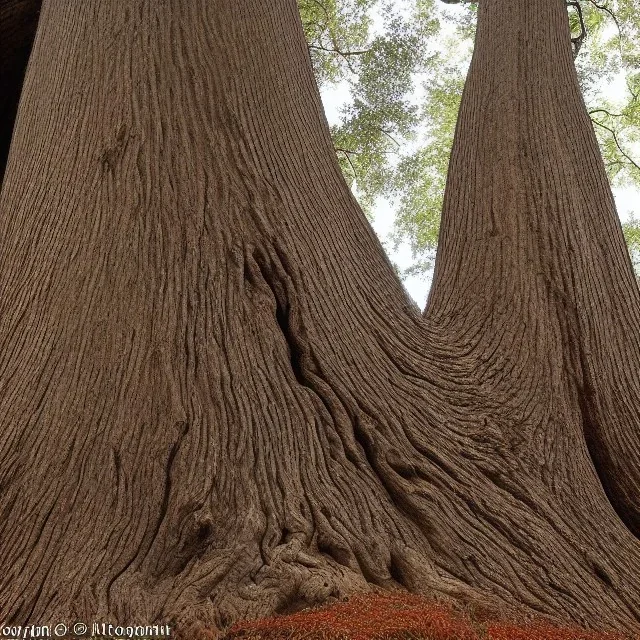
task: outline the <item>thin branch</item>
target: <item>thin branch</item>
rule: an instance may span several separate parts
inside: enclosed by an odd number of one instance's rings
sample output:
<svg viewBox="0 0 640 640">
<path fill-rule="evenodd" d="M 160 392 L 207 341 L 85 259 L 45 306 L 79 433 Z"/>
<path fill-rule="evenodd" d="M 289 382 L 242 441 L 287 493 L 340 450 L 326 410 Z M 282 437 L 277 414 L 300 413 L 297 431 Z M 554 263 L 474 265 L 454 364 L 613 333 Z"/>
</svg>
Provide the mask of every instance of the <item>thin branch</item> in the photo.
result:
<svg viewBox="0 0 640 640">
<path fill-rule="evenodd" d="M 341 147 L 334 147 L 334 150 L 340 152 L 344 153 L 346 155 L 358 155 L 361 153 L 350 149 L 346 149 Z"/>
<path fill-rule="evenodd" d="M 581 33 L 577 36 L 571 37 L 571 41 L 574 46 L 574 50 L 573 52 L 574 60 L 578 56 L 580 49 L 587 34 L 581 5 L 577 0 L 567 0 L 566 5 L 574 7 L 576 10 L 580 21 Z"/>
<path fill-rule="evenodd" d="M 640 166 L 623 150 L 618 140 L 616 132 L 614 130 L 600 122 L 592 118 L 592 122 L 597 125 L 611 133 L 613 139 L 616 146 L 623 157 L 634 167 L 640 172 Z"/>
<path fill-rule="evenodd" d="M 325 52 L 334 53 L 346 58 L 352 56 L 362 55 L 370 52 L 372 50 L 370 49 L 351 51 L 343 51 L 336 48 L 333 49 L 324 47 L 319 45 L 309 44 L 308 46 L 311 48 L 320 50 Z"/>
<path fill-rule="evenodd" d="M 341 152 L 345 155 L 344 156 L 349 164 L 353 173 L 354 179 L 355 180 L 357 180 L 357 173 L 350 158 L 350 154 L 357 154 L 357 152 L 352 151 L 336 147 L 335 150 L 337 152 Z"/>
<path fill-rule="evenodd" d="M 325 15 L 325 19 L 324 30 L 327 34 L 333 45 L 333 48 L 325 47 L 321 44 L 308 44 L 308 48 L 330 53 L 337 54 L 344 59 L 350 71 L 355 74 L 356 72 L 349 59 L 352 56 L 362 55 L 370 52 L 370 49 L 350 51 L 343 51 L 338 45 L 336 41 L 335 36 L 330 26 L 331 20 L 331 16 L 326 6 L 318 0 L 309 0 L 320 8 Z M 319 36 L 321 39 L 322 31 Z"/>
<path fill-rule="evenodd" d="M 589 115 L 591 115 L 597 113 L 603 113 L 611 117 L 615 117 L 617 118 L 624 117 L 624 114 L 618 114 L 612 113 L 607 110 L 603 108 L 599 108 L 588 111 Z"/>
<path fill-rule="evenodd" d="M 381 127 L 375 127 L 382 133 L 387 137 L 399 148 L 400 148 L 400 144 L 388 131 Z"/>
<path fill-rule="evenodd" d="M 327 8 L 323 3 L 318 0 L 309 0 L 312 2 L 321 9 L 324 13 L 328 21 L 332 18 L 331 17 Z"/>
<path fill-rule="evenodd" d="M 344 52 L 337 47 L 333 39 L 334 48 L 325 47 L 319 44 L 308 44 L 308 48 L 339 55 L 343 58 L 350 72 L 356 75 L 357 73 L 352 64 L 350 57 L 364 54 L 369 52 L 369 50 L 355 51 L 350 51 Z"/>
<path fill-rule="evenodd" d="M 321 36 L 324 31 L 328 30 L 328 28 L 326 24 L 322 24 L 314 20 L 309 20 L 304 23 L 304 26 L 306 31 L 309 26 L 312 26 L 316 28 L 317 31 Z"/>
<path fill-rule="evenodd" d="M 588 0 L 592 5 L 598 9 L 606 12 L 613 20 L 617 28 L 619 36 L 619 41 L 618 43 L 621 57 L 622 59 L 622 31 L 618 20 L 616 15 L 605 5 L 600 5 L 594 0 Z"/>
</svg>

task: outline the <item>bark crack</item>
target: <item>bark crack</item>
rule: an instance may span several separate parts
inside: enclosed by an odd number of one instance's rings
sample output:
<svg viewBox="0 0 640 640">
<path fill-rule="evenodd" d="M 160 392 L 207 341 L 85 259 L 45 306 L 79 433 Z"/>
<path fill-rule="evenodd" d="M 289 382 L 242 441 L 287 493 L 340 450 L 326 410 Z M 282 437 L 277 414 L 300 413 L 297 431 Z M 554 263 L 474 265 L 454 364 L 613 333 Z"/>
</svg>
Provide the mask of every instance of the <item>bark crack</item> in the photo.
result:
<svg viewBox="0 0 640 640">
<path fill-rule="evenodd" d="M 183 442 L 189 431 L 190 426 L 188 421 L 184 421 L 176 424 L 180 431 L 175 441 L 170 448 L 166 464 L 166 478 L 160 511 L 153 533 L 149 538 L 149 542 L 146 550 L 144 554 L 143 559 L 147 557 L 155 541 L 158 537 L 160 530 L 168 512 L 170 498 L 173 484 L 172 475 L 174 464 L 179 450 Z"/>
<path fill-rule="evenodd" d="M 252 286 L 269 296 L 275 304 L 271 311 L 286 345 L 291 369 L 297 383 L 307 389 L 324 423 L 331 422 L 340 439 L 344 456 L 358 468 L 366 468 L 369 461 L 367 439 L 359 424 L 358 411 L 342 399 L 325 374 L 313 350 L 304 319 L 303 301 L 298 292 L 298 276 L 282 248 L 275 245 L 271 255 L 262 250 L 254 249 L 247 251 L 245 261 L 245 276 Z"/>
<path fill-rule="evenodd" d="M 607 443 L 603 442 L 600 433 L 601 428 L 593 417 L 598 415 L 596 401 L 596 396 L 584 348 L 580 344 L 579 349 L 579 355 L 582 372 L 582 384 L 578 395 L 581 414 L 584 438 L 595 472 L 612 507 L 624 525 L 636 538 L 640 538 L 640 523 L 634 510 L 627 505 L 626 496 L 621 495 L 622 487 L 616 484 L 617 472 L 613 467 L 614 463 L 609 454 Z M 597 575 L 602 578 L 601 574 L 596 571 Z"/>
</svg>

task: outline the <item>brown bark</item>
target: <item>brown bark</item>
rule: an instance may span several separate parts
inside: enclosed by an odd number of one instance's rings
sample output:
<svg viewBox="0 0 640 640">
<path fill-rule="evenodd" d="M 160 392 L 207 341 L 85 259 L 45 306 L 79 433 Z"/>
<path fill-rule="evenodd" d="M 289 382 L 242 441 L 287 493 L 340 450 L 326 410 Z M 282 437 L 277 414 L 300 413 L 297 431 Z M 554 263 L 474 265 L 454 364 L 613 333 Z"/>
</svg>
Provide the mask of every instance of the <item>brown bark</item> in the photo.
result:
<svg viewBox="0 0 640 640">
<path fill-rule="evenodd" d="M 640 547 L 638 525 L 639 296 L 594 137 L 577 88 L 563 0 L 482 1 L 476 51 L 465 93 L 451 166 L 434 287 L 424 317 L 409 302 L 378 242 L 342 179 L 333 152 L 294 0 L 49 1 L 44 4 L 0 200 L 0 567 L 0 608 L 7 623 L 75 618 L 125 622 L 197 621 L 221 628 L 235 620 L 313 604 L 375 584 L 501 607 L 516 607 L 588 625 L 640 629 Z"/>
</svg>

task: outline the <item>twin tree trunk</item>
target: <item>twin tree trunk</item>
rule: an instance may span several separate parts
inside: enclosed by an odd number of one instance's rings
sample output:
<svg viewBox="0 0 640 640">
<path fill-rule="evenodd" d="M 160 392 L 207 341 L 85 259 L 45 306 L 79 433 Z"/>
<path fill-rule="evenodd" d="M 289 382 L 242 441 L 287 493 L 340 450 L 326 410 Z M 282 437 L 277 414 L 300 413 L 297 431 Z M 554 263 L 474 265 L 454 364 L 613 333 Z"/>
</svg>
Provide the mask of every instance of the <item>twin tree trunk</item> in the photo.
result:
<svg viewBox="0 0 640 640">
<path fill-rule="evenodd" d="M 200 623 L 221 629 L 236 620 L 309 606 L 376 585 L 595 626 L 640 630 L 640 299 L 603 166 L 574 72 L 564 0 L 481 0 L 475 53 L 465 89 L 452 157 L 433 289 L 424 315 L 411 304 L 340 173 L 312 72 L 295 0 L 45 0 L 24 84 L 0 200 L 0 615 L 5 623 L 81 620 Z"/>
</svg>

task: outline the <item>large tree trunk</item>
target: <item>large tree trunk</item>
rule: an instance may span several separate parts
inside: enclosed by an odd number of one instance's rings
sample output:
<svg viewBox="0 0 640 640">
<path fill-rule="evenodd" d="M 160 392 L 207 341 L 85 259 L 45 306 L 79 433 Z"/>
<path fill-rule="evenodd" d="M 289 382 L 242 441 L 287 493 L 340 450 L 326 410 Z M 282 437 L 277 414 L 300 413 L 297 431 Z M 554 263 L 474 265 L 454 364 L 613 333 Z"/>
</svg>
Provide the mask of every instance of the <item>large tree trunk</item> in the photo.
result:
<svg viewBox="0 0 640 640">
<path fill-rule="evenodd" d="M 424 316 L 412 306 L 339 172 L 312 72 L 294 0 L 50 1 L 45 2 L 19 109 L 0 205 L 0 607 L 5 623 L 98 618 L 107 621 L 198 621 L 221 628 L 235 620 L 316 603 L 375 584 L 501 607 L 517 607 L 594 626 L 640 629 L 639 450 L 640 300 L 597 146 L 577 88 L 563 0 L 482 0 L 475 56 L 465 92 L 451 168 L 434 289 Z"/>
</svg>

